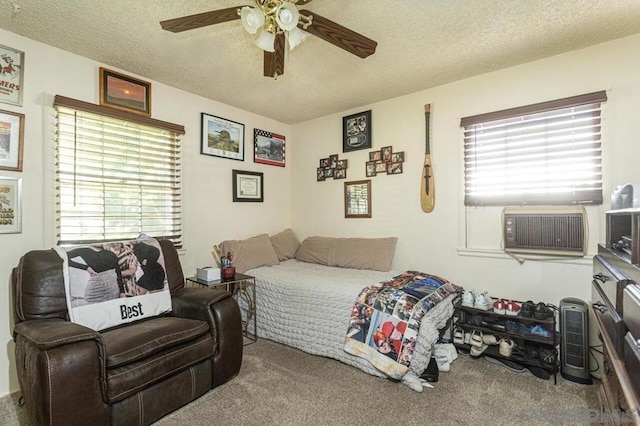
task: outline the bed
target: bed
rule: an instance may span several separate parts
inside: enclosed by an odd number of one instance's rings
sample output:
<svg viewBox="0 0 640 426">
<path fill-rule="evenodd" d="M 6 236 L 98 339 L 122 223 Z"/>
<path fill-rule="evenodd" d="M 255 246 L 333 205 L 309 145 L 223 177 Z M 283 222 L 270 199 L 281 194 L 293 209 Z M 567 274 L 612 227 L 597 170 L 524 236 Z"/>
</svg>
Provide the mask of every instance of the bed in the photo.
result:
<svg viewBox="0 0 640 426">
<path fill-rule="evenodd" d="M 226 242 L 220 245 L 242 264 L 240 268 L 256 279 L 256 296 L 258 336 L 296 348 L 311 354 L 333 358 L 377 377 L 389 377 L 377 369 L 368 360 L 345 352 L 345 338 L 355 302 L 363 288 L 389 280 L 404 271 L 389 270 L 391 258 L 383 251 L 388 250 L 388 241 L 383 241 L 384 248 L 372 246 L 372 240 L 358 241 L 349 238 L 336 243 L 336 239 L 325 239 L 321 236 L 321 241 L 307 239 L 294 251 L 290 249 L 289 259 L 280 252 L 266 265 L 245 269 L 259 257 L 270 250 L 265 241 L 260 248 L 254 244 L 232 245 Z M 447 326 L 453 312 L 452 301 L 456 294 L 451 294 L 426 313 L 422 319 L 409 368 L 402 380 L 416 390 L 416 382 L 429 363 L 432 345 L 439 339 L 439 330 Z M 364 261 L 356 259 L 352 245 L 362 243 L 377 253 Z M 348 266 L 369 266 L 377 269 L 365 269 L 330 265 L 336 263 Z M 372 263 L 376 255 L 384 261 L 380 264 Z M 319 249 L 318 244 L 331 247 L 326 254 L 324 249 Z M 342 251 L 335 246 L 348 242 Z M 395 246 L 395 238 L 391 250 L 391 257 Z M 243 264 L 249 259 L 253 260 L 247 265 Z"/>
</svg>

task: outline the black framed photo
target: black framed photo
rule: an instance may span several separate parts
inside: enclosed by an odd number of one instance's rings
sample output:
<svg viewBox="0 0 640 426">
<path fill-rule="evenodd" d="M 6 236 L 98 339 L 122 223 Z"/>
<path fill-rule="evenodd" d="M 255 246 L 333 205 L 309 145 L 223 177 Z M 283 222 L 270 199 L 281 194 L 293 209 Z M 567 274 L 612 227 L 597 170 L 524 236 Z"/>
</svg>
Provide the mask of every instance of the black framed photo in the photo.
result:
<svg viewBox="0 0 640 426">
<path fill-rule="evenodd" d="M 343 152 L 348 152 L 357 150 L 368 149 L 372 148 L 371 127 L 371 110 L 370 110 L 344 117 L 343 118 Z"/>
<path fill-rule="evenodd" d="M 150 117 L 151 115 L 151 83 L 107 69 L 99 67 L 99 81 L 100 105 L 106 106 L 112 108 L 144 115 Z"/>
<path fill-rule="evenodd" d="M 254 131 L 254 162 L 257 163 L 267 164 L 276 166 L 285 167 L 285 136 L 276 134 L 255 128 Z"/>
<path fill-rule="evenodd" d="M 376 176 L 376 162 L 374 161 L 368 161 L 370 162 L 366 162 L 366 177 L 372 177 Z"/>
<path fill-rule="evenodd" d="M 232 172 L 233 202 L 263 202 L 264 200 L 263 192 L 264 188 L 263 173 L 258 172 L 235 170 L 235 168 Z"/>
<path fill-rule="evenodd" d="M 201 154 L 221 157 L 235 160 L 244 161 L 244 149 L 245 145 L 244 134 L 244 124 L 211 115 L 205 113 L 201 113 Z"/>
</svg>

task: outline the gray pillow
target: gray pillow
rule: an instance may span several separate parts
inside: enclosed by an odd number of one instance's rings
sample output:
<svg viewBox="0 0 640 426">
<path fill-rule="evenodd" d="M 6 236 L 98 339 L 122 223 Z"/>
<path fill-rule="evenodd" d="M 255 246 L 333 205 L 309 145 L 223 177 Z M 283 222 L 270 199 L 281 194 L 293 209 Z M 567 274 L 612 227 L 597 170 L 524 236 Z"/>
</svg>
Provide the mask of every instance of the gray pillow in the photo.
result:
<svg viewBox="0 0 640 426">
<path fill-rule="evenodd" d="M 390 269 L 397 241 L 397 237 L 373 238 L 338 238 L 313 236 L 306 238 L 300 245 L 296 253 L 296 259 L 300 261 L 325 265 L 357 269 L 364 269 L 382 271 L 386 271 Z"/>
<path fill-rule="evenodd" d="M 279 264 L 278 257 L 275 252 L 268 235 L 266 234 L 262 234 L 243 240 L 231 240 L 223 241 L 219 246 L 221 251 L 221 255 L 226 256 L 229 252 L 232 256 L 232 262 L 236 269 L 236 272 L 243 273 L 250 269 L 262 266 L 271 266 Z"/>
<path fill-rule="evenodd" d="M 296 252 L 300 244 L 298 240 L 295 235 L 291 229 L 287 229 L 283 231 L 270 237 L 273 248 L 279 260 L 282 261 L 296 257 Z"/>
</svg>

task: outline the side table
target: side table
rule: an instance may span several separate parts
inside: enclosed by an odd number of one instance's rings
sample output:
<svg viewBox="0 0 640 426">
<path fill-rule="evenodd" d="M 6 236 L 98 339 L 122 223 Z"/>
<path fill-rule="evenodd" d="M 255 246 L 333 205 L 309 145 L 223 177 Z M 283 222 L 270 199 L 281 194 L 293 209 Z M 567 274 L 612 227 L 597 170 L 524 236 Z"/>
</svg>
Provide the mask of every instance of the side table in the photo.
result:
<svg viewBox="0 0 640 426">
<path fill-rule="evenodd" d="M 224 287 L 227 291 L 231 292 L 232 296 L 237 300 L 243 315 L 242 328 L 245 345 L 253 343 L 257 341 L 257 319 L 256 300 L 255 277 L 239 273 L 236 273 L 233 279 L 229 280 L 220 280 L 206 281 L 198 279 L 196 276 L 187 277 L 185 284 L 188 287 L 206 287 L 210 288 L 217 287 Z M 253 333 L 249 329 L 249 324 L 253 323 Z"/>
</svg>

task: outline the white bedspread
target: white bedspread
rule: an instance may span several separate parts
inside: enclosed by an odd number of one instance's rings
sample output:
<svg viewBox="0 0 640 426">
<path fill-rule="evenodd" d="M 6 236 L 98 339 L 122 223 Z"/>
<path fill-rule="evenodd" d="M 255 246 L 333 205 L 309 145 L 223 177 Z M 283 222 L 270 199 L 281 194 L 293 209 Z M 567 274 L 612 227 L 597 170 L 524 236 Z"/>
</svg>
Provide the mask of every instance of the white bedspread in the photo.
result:
<svg viewBox="0 0 640 426">
<path fill-rule="evenodd" d="M 351 355 L 344 351 L 345 338 L 351 312 L 358 295 L 364 287 L 389 279 L 401 273 L 397 271 L 383 272 L 332 267 L 302 262 L 292 259 L 275 266 L 255 268 L 246 272 L 256 278 L 256 295 L 258 336 L 291 346 L 311 354 L 332 358 L 356 367 L 372 375 L 386 377 L 383 373 L 376 369 L 365 359 Z M 419 376 L 427 366 L 431 355 L 431 346 L 438 338 L 438 329 L 445 327 L 453 314 L 452 295 L 428 312 L 422 320 L 415 351 L 410 366 L 409 372 Z"/>
</svg>

